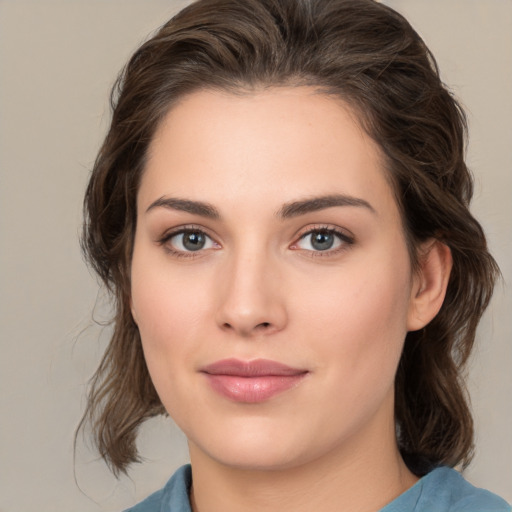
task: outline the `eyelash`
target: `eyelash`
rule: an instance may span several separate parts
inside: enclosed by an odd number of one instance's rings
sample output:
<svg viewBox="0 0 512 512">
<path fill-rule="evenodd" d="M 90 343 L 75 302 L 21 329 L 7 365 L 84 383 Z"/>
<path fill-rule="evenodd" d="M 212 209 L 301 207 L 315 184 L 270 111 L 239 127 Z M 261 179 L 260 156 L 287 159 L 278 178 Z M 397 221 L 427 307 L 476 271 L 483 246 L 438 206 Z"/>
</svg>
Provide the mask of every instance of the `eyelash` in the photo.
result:
<svg viewBox="0 0 512 512">
<path fill-rule="evenodd" d="M 354 237 L 339 229 L 323 225 L 318 225 L 309 228 L 299 236 L 298 240 L 292 244 L 291 249 L 298 245 L 298 243 L 314 233 L 318 233 L 334 235 L 340 243 L 339 247 L 322 251 L 318 250 L 317 251 L 311 250 L 304 250 L 304 253 L 309 257 L 323 257 L 323 258 L 335 256 L 349 248 L 355 241 Z M 294 250 L 301 250 L 300 247 Z"/>
<path fill-rule="evenodd" d="M 311 228 L 299 235 L 296 242 L 291 245 L 289 249 L 296 250 L 301 250 L 297 245 L 307 237 L 315 233 L 320 233 L 334 235 L 340 243 L 340 246 L 334 249 L 318 250 L 303 250 L 309 257 L 327 257 L 336 255 L 355 243 L 354 237 L 338 229 L 329 226 L 319 225 Z M 166 251 L 173 256 L 179 258 L 193 258 L 198 257 L 204 252 L 204 248 L 197 251 L 185 251 L 174 249 L 168 242 L 175 236 L 193 233 L 205 236 L 215 244 L 218 245 L 208 233 L 202 227 L 190 225 L 192 226 L 183 226 L 167 232 L 157 241 L 159 245 L 163 246 Z"/>
<path fill-rule="evenodd" d="M 171 244 L 167 243 L 174 237 L 180 235 L 190 234 L 190 233 L 202 235 L 213 241 L 213 239 L 202 227 L 190 225 L 191 226 L 182 226 L 167 232 L 158 240 L 158 244 L 164 247 L 165 251 L 173 256 L 179 258 L 193 258 L 198 257 L 205 251 L 200 249 L 197 251 L 185 251 L 174 249 Z"/>
</svg>

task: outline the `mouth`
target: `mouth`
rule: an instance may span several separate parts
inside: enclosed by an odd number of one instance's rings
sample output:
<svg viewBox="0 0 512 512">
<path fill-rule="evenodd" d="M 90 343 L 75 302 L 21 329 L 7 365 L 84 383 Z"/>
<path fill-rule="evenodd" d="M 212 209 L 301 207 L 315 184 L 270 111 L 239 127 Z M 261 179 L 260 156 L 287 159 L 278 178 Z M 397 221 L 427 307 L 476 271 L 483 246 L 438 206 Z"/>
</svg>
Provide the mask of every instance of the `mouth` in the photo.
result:
<svg viewBox="0 0 512 512">
<path fill-rule="evenodd" d="M 224 397 L 236 402 L 247 403 L 257 403 L 266 401 L 277 395 L 298 385 L 309 372 L 303 369 L 294 368 L 275 361 L 260 359 L 249 361 L 243 361 L 235 359 L 227 359 L 213 363 L 203 368 L 199 371 L 205 375 L 212 389 Z"/>
</svg>

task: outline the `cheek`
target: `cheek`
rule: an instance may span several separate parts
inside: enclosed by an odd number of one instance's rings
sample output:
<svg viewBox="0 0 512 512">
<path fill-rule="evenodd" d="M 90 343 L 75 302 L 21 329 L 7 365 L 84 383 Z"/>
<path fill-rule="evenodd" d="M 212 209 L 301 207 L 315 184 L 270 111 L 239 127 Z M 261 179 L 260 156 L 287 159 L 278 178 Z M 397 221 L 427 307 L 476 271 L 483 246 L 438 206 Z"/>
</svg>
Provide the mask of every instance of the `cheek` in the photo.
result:
<svg viewBox="0 0 512 512">
<path fill-rule="evenodd" d="M 308 286 L 298 298 L 304 300 L 303 313 L 310 317 L 313 313 L 325 317 L 323 324 L 327 327 L 333 323 L 332 319 L 337 317 L 346 328 L 357 327 L 363 329 L 387 329 L 398 323 L 405 326 L 406 322 L 411 284 L 408 260 L 398 253 L 396 255 L 383 253 L 380 258 L 360 258 L 358 262 L 349 264 L 329 274 L 328 279 L 321 276 L 317 279 L 311 278 Z"/>
<path fill-rule="evenodd" d="M 139 329 L 145 358 L 151 378 L 162 401 L 167 409 L 169 397 L 165 390 L 174 387 L 174 382 L 182 367 L 191 360 L 204 316 L 205 294 L 201 287 L 200 280 L 189 281 L 183 277 L 184 272 L 171 272 L 168 264 L 161 264 L 166 256 L 136 245 L 133 256 L 131 274 L 132 312 Z"/>
<path fill-rule="evenodd" d="M 166 280 L 161 278 L 154 280 L 145 273 L 143 282 L 133 281 L 133 302 L 138 318 L 138 325 L 146 364 L 153 384 L 158 395 L 167 412 L 176 420 L 182 417 L 189 417 L 179 411 L 187 411 L 187 401 L 182 400 L 189 396 L 192 390 L 183 385 L 184 380 L 182 376 L 185 368 L 193 367 L 194 363 L 193 353 L 197 348 L 195 341 L 198 336 L 194 333 L 200 323 L 196 308 L 186 307 L 186 304 L 198 304 L 185 295 L 176 293 L 174 287 L 170 288 L 166 285 Z M 186 426 L 177 422 L 182 429 Z"/>
<path fill-rule="evenodd" d="M 186 325 L 189 330 L 198 324 L 201 313 L 200 302 L 204 295 L 201 291 L 201 277 L 190 278 L 190 273 L 175 265 L 170 265 L 169 256 L 162 248 L 156 246 L 147 233 L 137 231 L 135 241 L 131 267 L 131 283 L 132 313 L 142 335 L 143 344 L 154 345 L 156 350 L 159 344 L 166 345 L 170 333 L 177 332 Z"/>
<path fill-rule="evenodd" d="M 146 272 L 144 283 L 137 287 L 136 281 L 132 288 L 132 299 L 133 307 L 140 333 L 145 354 L 148 361 L 153 358 L 159 360 L 168 359 L 173 361 L 175 354 L 180 354 L 193 349 L 193 340 L 197 338 L 197 332 L 200 330 L 204 314 L 202 306 L 190 287 L 185 287 L 188 292 L 180 292 L 179 281 L 175 280 L 170 283 L 160 275 L 158 279 L 152 281 Z"/>
<path fill-rule="evenodd" d="M 302 317 L 308 319 L 303 328 L 310 331 L 308 338 L 316 339 L 318 343 L 317 348 L 321 348 L 341 363 L 339 367 L 330 366 L 332 370 L 358 381 L 370 383 L 384 374 L 389 382 L 393 380 L 407 330 L 407 316 L 409 305 L 410 283 L 408 258 L 404 258 L 403 253 L 398 252 L 368 261 L 362 259 L 356 264 L 348 266 L 351 271 L 335 273 L 329 282 L 329 287 L 319 285 L 310 287 L 309 300 L 301 305 Z"/>
</svg>

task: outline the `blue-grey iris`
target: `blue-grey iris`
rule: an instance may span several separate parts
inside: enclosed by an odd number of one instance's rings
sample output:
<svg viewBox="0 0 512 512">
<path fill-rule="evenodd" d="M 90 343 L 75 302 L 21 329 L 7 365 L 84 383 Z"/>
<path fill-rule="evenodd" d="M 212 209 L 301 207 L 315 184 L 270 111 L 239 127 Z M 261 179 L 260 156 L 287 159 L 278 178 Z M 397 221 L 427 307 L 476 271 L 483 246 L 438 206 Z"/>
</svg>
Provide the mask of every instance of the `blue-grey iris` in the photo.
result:
<svg viewBox="0 0 512 512">
<path fill-rule="evenodd" d="M 331 233 L 323 231 L 317 232 L 311 234 L 311 244 L 314 249 L 320 251 L 324 251 L 329 249 L 333 246 L 334 242 L 334 235 Z"/>
<path fill-rule="evenodd" d="M 196 232 L 187 232 L 183 234 L 183 239 L 182 243 L 185 248 L 190 251 L 197 251 L 203 248 L 206 242 L 206 238 L 205 238 L 204 234 Z"/>
</svg>

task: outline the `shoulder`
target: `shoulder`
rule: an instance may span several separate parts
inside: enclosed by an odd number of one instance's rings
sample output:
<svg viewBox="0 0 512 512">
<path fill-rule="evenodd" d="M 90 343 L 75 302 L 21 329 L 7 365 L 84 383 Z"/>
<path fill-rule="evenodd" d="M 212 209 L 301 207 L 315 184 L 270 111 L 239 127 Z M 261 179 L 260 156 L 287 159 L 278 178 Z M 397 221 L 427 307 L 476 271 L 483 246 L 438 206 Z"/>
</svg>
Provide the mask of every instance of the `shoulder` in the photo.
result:
<svg viewBox="0 0 512 512">
<path fill-rule="evenodd" d="M 134 506 L 123 512 L 191 512 L 188 495 L 191 483 L 191 470 L 190 465 L 185 465 L 178 469 L 164 487 L 157 491 L 141 502 Z"/>
<path fill-rule="evenodd" d="M 449 512 L 512 512 L 511 507 L 500 497 L 488 491 L 474 486 L 464 479 L 462 475 L 454 469 L 446 467 L 440 467 L 431 472 L 427 477 L 426 491 L 425 496 L 431 495 L 430 500 L 435 499 L 435 495 L 439 495 L 450 505 Z"/>
<path fill-rule="evenodd" d="M 457 512 L 511 512 L 512 510 L 506 501 L 491 492 L 472 485 L 457 471 L 453 469 L 445 467 L 434 469 L 429 487 L 431 487 L 431 492 L 436 493 L 438 489 L 446 488 L 444 493 L 451 506 L 450 511 Z"/>
<path fill-rule="evenodd" d="M 440 512 L 512 512 L 511 507 L 500 497 L 486 490 L 475 487 L 464 479 L 460 473 L 453 469 L 446 467 L 438 467 L 419 480 L 414 486 L 383 509 L 382 512 L 429 512 L 433 511 Z"/>
<path fill-rule="evenodd" d="M 160 512 L 161 510 L 162 496 L 165 489 L 162 489 L 152 494 L 141 502 L 134 506 L 130 508 L 125 510 L 124 512 Z"/>
</svg>

